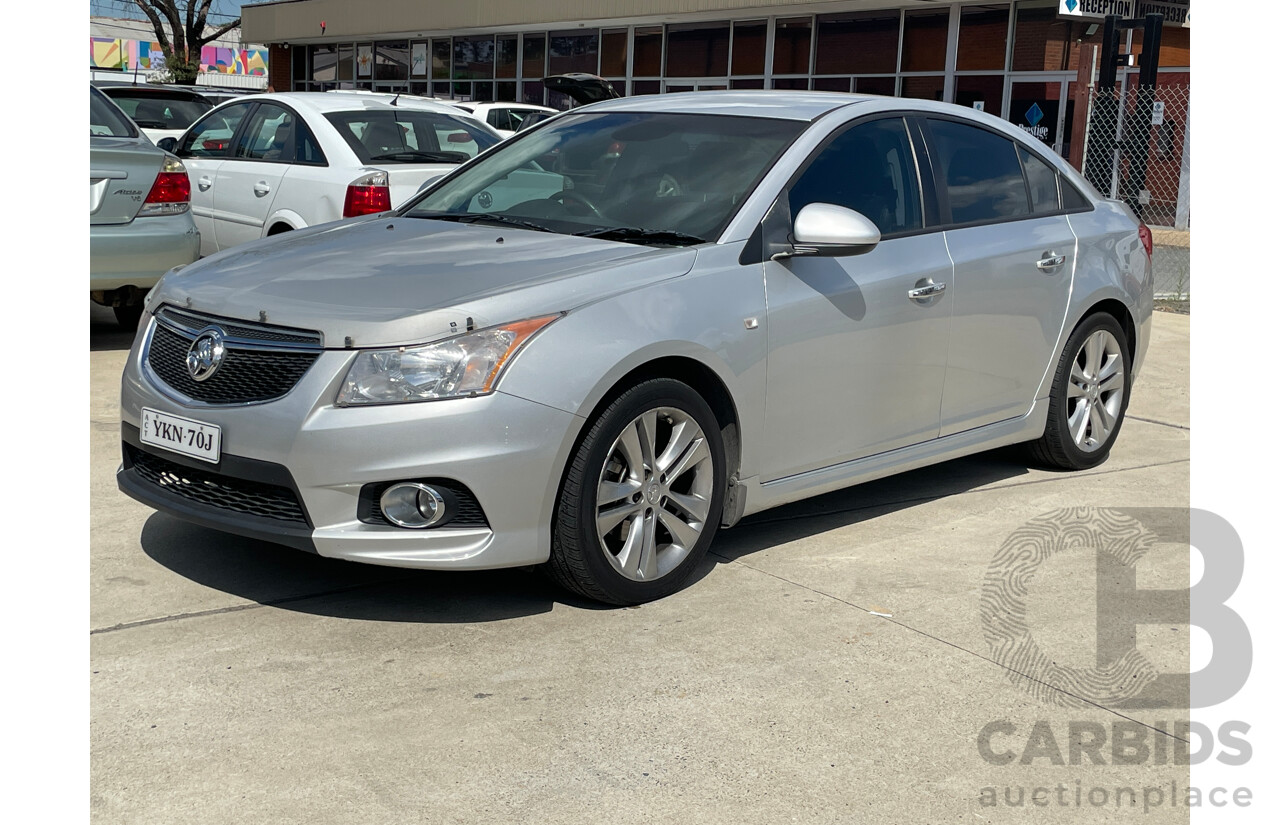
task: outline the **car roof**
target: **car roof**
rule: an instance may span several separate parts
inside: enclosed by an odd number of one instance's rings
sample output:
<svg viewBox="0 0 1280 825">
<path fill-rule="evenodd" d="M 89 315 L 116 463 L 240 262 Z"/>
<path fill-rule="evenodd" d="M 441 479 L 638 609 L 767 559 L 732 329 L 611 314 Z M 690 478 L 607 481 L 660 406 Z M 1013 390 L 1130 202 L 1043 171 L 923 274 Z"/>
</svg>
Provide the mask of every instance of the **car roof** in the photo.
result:
<svg viewBox="0 0 1280 825">
<path fill-rule="evenodd" d="M 109 97 L 122 96 L 153 96 L 174 99 L 203 100 L 207 98 L 193 89 L 162 86 L 151 84 L 130 84 L 118 82 L 107 82 L 106 84 L 96 83 L 92 84 Z"/>
<path fill-rule="evenodd" d="M 280 92 L 255 95 L 253 99 L 261 101 L 280 101 L 300 110 L 306 110 L 318 114 L 334 112 L 357 111 L 363 109 L 410 109 L 420 111 L 432 111 L 456 116 L 460 114 L 457 108 L 444 103 L 404 95 L 400 97 L 397 106 L 390 106 L 390 100 L 395 94 L 388 94 L 385 100 L 380 93 L 368 94 L 334 94 L 326 92 Z"/>
<path fill-rule="evenodd" d="M 676 113 L 736 115 L 812 121 L 837 108 L 845 106 L 865 103 L 879 99 L 875 96 L 820 92 L 774 90 L 768 91 L 751 90 L 747 91 L 708 91 L 635 96 L 612 99 L 586 105 L 571 111 L 646 111 Z"/>
</svg>

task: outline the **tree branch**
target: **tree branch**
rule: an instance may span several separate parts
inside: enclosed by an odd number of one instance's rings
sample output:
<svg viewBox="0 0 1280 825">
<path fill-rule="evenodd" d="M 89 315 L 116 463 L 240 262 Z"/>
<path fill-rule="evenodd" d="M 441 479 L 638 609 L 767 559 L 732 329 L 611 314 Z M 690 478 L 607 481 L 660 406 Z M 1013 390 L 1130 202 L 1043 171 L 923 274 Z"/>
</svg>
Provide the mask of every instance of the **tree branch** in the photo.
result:
<svg viewBox="0 0 1280 825">
<path fill-rule="evenodd" d="M 207 36 L 201 36 L 194 41 L 201 47 L 219 38 L 224 34 L 240 26 L 241 20 L 242 19 L 238 18 L 233 21 L 221 27 Z"/>
</svg>

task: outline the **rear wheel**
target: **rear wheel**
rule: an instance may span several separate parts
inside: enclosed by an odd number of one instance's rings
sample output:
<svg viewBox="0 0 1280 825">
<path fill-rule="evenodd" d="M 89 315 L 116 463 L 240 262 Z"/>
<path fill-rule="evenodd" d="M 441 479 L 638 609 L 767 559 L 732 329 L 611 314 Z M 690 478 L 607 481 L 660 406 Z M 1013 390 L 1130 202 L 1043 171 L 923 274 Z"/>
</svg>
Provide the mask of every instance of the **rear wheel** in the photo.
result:
<svg viewBox="0 0 1280 825">
<path fill-rule="evenodd" d="M 1108 456 L 1122 425 L 1128 403 L 1131 384 L 1131 362 L 1126 334 L 1115 318 L 1105 313 L 1097 313 L 1084 320 L 1068 340 L 1056 371 L 1050 397 L 1049 415 L 1044 436 L 1029 445 L 1033 458 L 1042 464 L 1068 469 L 1086 469 L 1102 463 Z"/>
<path fill-rule="evenodd" d="M 716 418 L 704 400 L 687 385 L 670 379 L 650 379 L 625 392 L 596 419 L 577 451 L 564 478 L 553 531 L 548 573 L 561 585 L 588 598 L 615 604 L 637 604 L 670 595 L 685 583 L 710 546 L 720 521 L 725 483 L 725 458 Z"/>
</svg>

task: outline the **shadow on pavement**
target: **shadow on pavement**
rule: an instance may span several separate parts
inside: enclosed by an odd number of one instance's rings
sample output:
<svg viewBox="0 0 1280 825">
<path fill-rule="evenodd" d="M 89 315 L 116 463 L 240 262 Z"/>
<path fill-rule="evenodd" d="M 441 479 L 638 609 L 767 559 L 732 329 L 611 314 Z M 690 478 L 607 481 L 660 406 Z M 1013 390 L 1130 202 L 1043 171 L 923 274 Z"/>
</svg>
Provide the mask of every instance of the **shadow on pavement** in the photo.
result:
<svg viewBox="0 0 1280 825">
<path fill-rule="evenodd" d="M 611 609 L 570 595 L 531 569 L 460 572 L 410 570 L 367 565 L 326 558 L 265 542 L 218 532 L 157 513 L 148 518 L 140 538 L 145 553 L 162 566 L 194 582 L 257 603 L 315 615 L 388 622 L 472 623 L 495 621 L 549 612 L 556 603 L 583 609 Z M 1027 473 L 1018 452 L 1003 449 L 843 490 L 758 514 L 718 536 L 707 558 L 692 575 L 690 584 L 714 573 L 715 567 L 777 544 L 786 543 Z"/>
<path fill-rule="evenodd" d="M 128 350 L 131 346 L 134 336 L 134 331 L 124 329 L 117 323 L 112 309 L 91 303 L 90 332 L 90 350 L 95 351 Z"/>
</svg>

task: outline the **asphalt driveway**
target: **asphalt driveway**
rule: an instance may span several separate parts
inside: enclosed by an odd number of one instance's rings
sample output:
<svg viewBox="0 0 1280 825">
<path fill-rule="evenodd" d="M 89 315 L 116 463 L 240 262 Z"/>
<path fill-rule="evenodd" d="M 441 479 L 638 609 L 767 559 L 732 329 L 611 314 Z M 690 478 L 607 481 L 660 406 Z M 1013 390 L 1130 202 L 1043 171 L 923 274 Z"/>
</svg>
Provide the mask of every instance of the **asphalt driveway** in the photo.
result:
<svg viewBox="0 0 1280 825">
<path fill-rule="evenodd" d="M 107 311 L 93 308 L 91 363 L 91 805 L 97 821 L 119 823 L 669 822 L 938 822 L 1187 821 L 1187 807 L 1167 804 L 1171 782 L 1185 789 L 1189 768 L 1148 759 L 1124 766 L 1104 747 L 1102 764 L 1071 758 L 1081 732 L 1135 724 L 1152 747 L 1176 746 L 1170 711 L 1123 711 L 1021 675 L 992 652 L 980 609 L 990 566 L 1008 536 L 1035 516 L 1066 507 L 1187 507 L 1190 499 L 1189 317 L 1157 313 L 1151 350 L 1117 446 L 1103 466 L 1078 475 L 1029 469 L 1013 450 L 979 455 L 763 513 L 720 535 L 696 581 L 685 592 L 635 609 L 605 609 L 571 599 L 529 571 L 453 574 L 365 567 L 188 526 L 119 494 L 118 380 L 129 346 Z M 1026 616 L 1038 643 L 1059 662 L 1084 668 L 1094 662 L 1097 606 L 1094 560 L 1066 553 L 1038 571 Z M 1186 672 L 1188 627 L 1143 625 L 1137 645 L 1158 667 Z M 1190 573 L 1185 547 L 1159 546 L 1144 558 L 1137 577 L 1143 588 L 1185 588 Z M 1050 730 L 1066 764 L 1056 765 L 1042 731 Z M 1109 794 L 1100 806 L 1088 798 L 1099 787 Z"/>
</svg>

